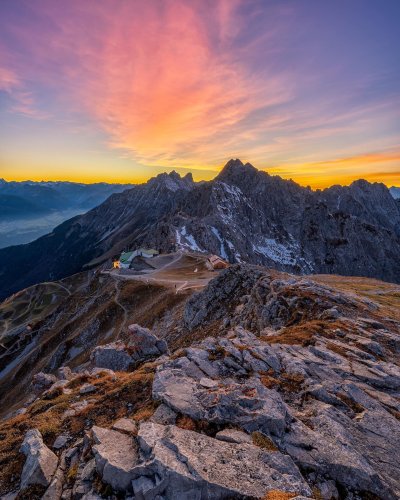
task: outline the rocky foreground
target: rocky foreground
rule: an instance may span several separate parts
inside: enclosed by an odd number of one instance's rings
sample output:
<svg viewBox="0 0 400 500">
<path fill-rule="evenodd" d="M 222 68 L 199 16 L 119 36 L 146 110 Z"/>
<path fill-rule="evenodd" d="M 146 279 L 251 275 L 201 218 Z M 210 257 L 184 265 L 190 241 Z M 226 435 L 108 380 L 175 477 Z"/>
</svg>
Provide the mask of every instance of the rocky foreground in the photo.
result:
<svg viewBox="0 0 400 500">
<path fill-rule="evenodd" d="M 323 285 L 323 278 L 302 278 L 239 264 L 223 272 L 201 292 L 189 298 L 182 314 L 160 340 L 152 331 L 133 324 L 119 341 L 94 348 L 90 362 L 71 370 L 64 366 L 55 373 L 37 373 L 33 380 L 29 402 L 0 426 L 0 492 L 4 498 L 84 499 L 117 498 L 150 499 L 287 499 L 291 498 L 342 499 L 395 499 L 400 497 L 400 331 L 399 286 L 377 283 L 375 296 L 368 295 L 365 283 Z"/>
</svg>

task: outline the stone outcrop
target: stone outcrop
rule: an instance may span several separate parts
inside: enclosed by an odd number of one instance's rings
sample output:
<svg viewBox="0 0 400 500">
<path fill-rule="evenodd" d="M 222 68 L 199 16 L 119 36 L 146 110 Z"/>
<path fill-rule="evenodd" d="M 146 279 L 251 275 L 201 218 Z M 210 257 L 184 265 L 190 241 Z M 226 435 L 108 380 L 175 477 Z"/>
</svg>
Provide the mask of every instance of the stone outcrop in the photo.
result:
<svg viewBox="0 0 400 500">
<path fill-rule="evenodd" d="M 165 341 L 160 339 L 149 330 L 138 325 L 131 325 L 128 327 L 129 333 L 128 338 L 128 342 L 117 341 L 106 345 L 96 347 L 91 354 L 91 359 L 97 368 L 101 368 L 110 369 L 114 371 L 127 371 L 134 368 L 140 363 L 148 359 L 159 357 L 167 352 L 167 345 Z"/>
<path fill-rule="evenodd" d="M 161 339 L 161 340 L 148 329 L 136 324 L 133 324 L 128 327 L 128 339 L 127 346 L 131 354 L 132 359 L 136 362 L 151 358 L 158 357 L 168 352 L 166 341 Z"/>
<path fill-rule="evenodd" d="M 131 488 L 131 483 L 133 476 L 133 469 L 138 460 L 138 456 L 136 447 L 132 437 L 123 433 L 94 426 L 92 429 L 92 437 L 94 442 L 93 451 L 95 457 L 97 470 L 105 482 L 109 484 L 117 491 L 129 491 Z"/>
<path fill-rule="evenodd" d="M 44 391 L 45 390 L 50 388 L 53 384 L 57 382 L 57 377 L 54 375 L 46 373 L 40 372 L 33 376 L 32 383 L 32 387 L 35 392 L 39 393 Z"/>
<path fill-rule="evenodd" d="M 187 416 L 197 422 L 207 422 L 223 428 L 215 435 L 218 439 L 235 440 L 227 426 L 240 428 L 248 432 L 261 432 L 267 439 L 264 443 L 290 456 L 305 475 L 307 481 L 329 498 L 337 494 L 338 489 L 352 495 L 374 495 L 383 499 L 396 499 L 400 494 L 399 470 L 400 426 L 398 417 L 400 409 L 396 396 L 400 387 L 400 370 L 398 366 L 400 323 L 377 312 L 377 306 L 366 298 L 344 293 L 304 278 L 287 277 L 240 265 L 223 272 L 211 285 L 187 301 L 184 322 L 193 331 L 219 320 L 219 338 L 210 337 L 182 352 L 180 356 L 164 362 L 158 366 L 153 386 L 153 397 L 176 412 Z"/>
<path fill-rule="evenodd" d="M 58 462 L 57 456 L 44 444 L 40 432 L 36 429 L 30 429 L 26 434 L 20 450 L 26 457 L 26 461 L 23 468 L 21 476 L 21 491 L 31 485 L 37 485 L 48 486 L 56 470 Z"/>
<path fill-rule="evenodd" d="M 291 459 L 282 453 L 262 450 L 251 444 L 237 444 L 220 441 L 207 436 L 173 426 L 163 426 L 152 423 L 142 423 L 138 436 L 139 445 L 145 461 L 143 465 L 139 464 L 136 470 L 137 477 L 132 482 L 133 490 L 137 498 L 154 498 L 158 494 L 164 498 L 185 500 L 213 498 L 262 498 L 269 492 L 274 490 L 311 496 L 311 491 Z"/>
<path fill-rule="evenodd" d="M 157 369 L 152 395 L 174 410 L 195 420 L 222 425 L 235 425 L 249 432 L 260 431 L 272 439 L 271 444 L 290 456 L 301 469 L 311 471 L 322 490 L 332 491 L 326 478 L 351 491 L 365 491 L 382 498 L 395 499 L 400 490 L 398 471 L 400 442 L 399 422 L 389 409 L 398 405 L 390 394 L 392 390 L 397 390 L 400 379 L 400 371 L 389 363 L 375 360 L 367 369 L 364 351 L 359 351 L 359 358 L 352 356 L 352 361 L 328 349 L 323 342 L 307 347 L 277 344 L 269 345 L 242 328 L 238 327 L 225 338 L 204 340 L 197 349 L 188 348 L 185 356 L 164 363 Z M 218 433 L 216 438 L 224 441 L 245 443 L 249 439 L 241 432 L 227 429 Z M 389 390 L 385 397 L 381 390 Z M 357 354 L 356 348 L 350 352 Z"/>
<path fill-rule="evenodd" d="M 218 381 L 211 385 L 212 380 L 204 377 L 198 379 L 187 374 L 191 370 L 189 358 L 183 358 L 164 365 L 157 371 L 153 387 L 153 397 L 164 402 L 177 412 L 185 414 L 196 420 L 203 420 L 217 424 L 230 424 L 239 426 L 249 432 L 261 430 L 277 435 L 282 435 L 290 418 L 285 404 L 278 393 L 265 387 L 258 378 L 252 377 L 242 382 L 238 382 L 228 379 Z"/>
<path fill-rule="evenodd" d="M 96 367 L 110 369 L 114 371 L 126 371 L 133 367 L 134 362 L 130 355 L 126 350 L 126 346 L 123 342 L 120 341 L 96 347 L 91 354 L 91 360 L 95 365 Z"/>
</svg>

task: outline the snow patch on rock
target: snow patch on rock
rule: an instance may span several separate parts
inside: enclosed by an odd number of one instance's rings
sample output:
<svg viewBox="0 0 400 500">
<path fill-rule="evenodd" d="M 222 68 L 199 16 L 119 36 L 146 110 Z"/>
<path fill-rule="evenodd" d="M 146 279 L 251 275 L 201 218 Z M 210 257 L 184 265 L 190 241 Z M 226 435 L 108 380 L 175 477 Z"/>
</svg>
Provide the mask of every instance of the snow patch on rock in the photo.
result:
<svg viewBox="0 0 400 500">
<path fill-rule="evenodd" d="M 225 250 L 225 241 L 222 237 L 217 228 L 213 227 L 211 227 L 211 230 L 212 232 L 216 237 L 220 243 L 220 256 L 226 260 L 228 260 L 228 256 Z"/>
<path fill-rule="evenodd" d="M 176 243 L 179 248 L 185 249 L 189 249 L 193 251 L 203 252 L 202 251 L 202 250 L 197 243 L 193 235 L 190 234 L 187 230 L 186 226 L 184 226 L 179 229 L 176 230 Z"/>
</svg>

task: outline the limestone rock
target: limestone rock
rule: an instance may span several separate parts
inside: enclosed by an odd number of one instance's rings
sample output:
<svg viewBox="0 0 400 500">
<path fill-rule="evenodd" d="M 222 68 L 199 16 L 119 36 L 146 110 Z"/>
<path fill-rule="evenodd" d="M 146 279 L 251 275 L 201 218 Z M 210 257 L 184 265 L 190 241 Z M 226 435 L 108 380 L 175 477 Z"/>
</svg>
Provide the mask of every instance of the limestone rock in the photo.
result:
<svg viewBox="0 0 400 500">
<path fill-rule="evenodd" d="M 40 372 L 33 376 L 32 385 L 33 390 L 36 392 L 42 392 L 47 389 L 51 387 L 56 381 L 57 383 L 57 379 L 54 375 L 46 373 Z"/>
<path fill-rule="evenodd" d="M 63 487 L 65 479 L 66 461 L 65 456 L 67 452 L 63 451 L 60 456 L 59 463 L 54 475 L 49 486 L 43 496 L 41 500 L 51 500 L 58 499 L 62 497 Z"/>
<path fill-rule="evenodd" d="M 48 486 L 56 470 L 58 462 L 57 456 L 44 444 L 40 432 L 36 429 L 30 429 L 26 434 L 23 442 L 21 446 L 20 451 L 25 454 L 26 458 L 21 477 L 21 489 L 25 489 L 28 485 L 39 485 Z"/>
<path fill-rule="evenodd" d="M 147 422 L 141 424 L 138 436 L 140 446 L 145 462 L 136 467 L 134 479 L 132 483 L 133 490 L 139 499 L 141 494 L 146 498 L 153 498 L 158 494 L 165 498 L 185 500 L 213 498 L 263 498 L 267 492 L 277 490 L 311 496 L 311 492 L 294 463 L 289 457 L 276 452 L 264 451 L 250 444 L 235 444 L 216 440 L 207 436 L 173 426 L 164 426 Z"/>
<path fill-rule="evenodd" d="M 140 360 L 159 356 L 163 354 L 167 353 L 168 349 L 165 340 L 161 340 L 148 329 L 136 324 L 133 324 L 128 327 L 129 335 L 128 347 L 135 361 L 140 361 Z"/>
<path fill-rule="evenodd" d="M 127 418 L 120 418 L 112 425 L 112 429 L 121 432 L 129 434 L 136 434 L 137 432 L 137 424 L 134 420 Z"/>
<path fill-rule="evenodd" d="M 81 475 L 81 479 L 84 481 L 89 481 L 93 479 L 96 471 L 96 463 L 95 459 L 90 459 L 85 465 L 82 471 Z"/>
<path fill-rule="evenodd" d="M 177 417 L 177 413 L 168 406 L 162 403 L 158 406 L 156 410 L 150 419 L 152 422 L 164 425 L 175 424 Z"/>
<path fill-rule="evenodd" d="M 250 435 L 244 432 L 235 429 L 231 429 L 227 428 L 217 433 L 215 437 L 216 439 L 230 443 L 234 443 L 238 444 L 243 443 L 251 444 L 252 440 Z"/>
<path fill-rule="evenodd" d="M 81 387 L 79 391 L 79 393 L 83 395 L 86 394 L 92 393 L 97 391 L 97 389 L 95 385 L 87 383 L 84 383 Z"/>
<path fill-rule="evenodd" d="M 52 447 L 57 450 L 62 448 L 66 446 L 66 445 L 70 439 L 70 436 L 64 434 L 60 434 L 55 440 Z"/>
<path fill-rule="evenodd" d="M 96 367 L 110 369 L 114 371 L 127 371 L 133 366 L 133 360 L 125 348 L 125 344 L 121 342 L 115 342 L 105 345 L 96 347 L 91 354 L 91 359 Z"/>
<path fill-rule="evenodd" d="M 121 341 L 117 341 L 106 345 L 96 347 L 91 354 L 91 359 L 96 368 L 100 368 L 109 369 L 115 371 L 127 371 L 133 368 L 145 360 L 161 356 L 168 351 L 166 342 L 157 338 L 150 330 L 135 324 L 129 326 L 129 340 L 127 344 Z"/>
<path fill-rule="evenodd" d="M 137 450 L 132 437 L 116 431 L 93 426 L 92 431 L 92 437 L 94 442 L 93 451 L 95 458 L 97 471 L 102 477 L 105 482 L 109 484 L 115 489 L 119 491 L 128 491 L 131 487 L 131 481 L 133 477 L 133 470 L 138 460 Z"/>
<path fill-rule="evenodd" d="M 266 388 L 257 377 L 251 377 L 243 382 L 238 382 L 231 380 L 221 380 L 218 387 L 206 388 L 193 378 L 186 375 L 183 369 L 179 368 L 179 362 L 172 361 L 161 366 L 157 370 L 153 385 L 153 396 L 156 400 L 160 400 L 177 412 L 187 415 L 196 420 L 205 420 L 219 424 L 234 424 L 249 432 L 260 430 L 268 434 L 282 435 L 290 418 L 286 405 L 276 391 Z"/>
</svg>

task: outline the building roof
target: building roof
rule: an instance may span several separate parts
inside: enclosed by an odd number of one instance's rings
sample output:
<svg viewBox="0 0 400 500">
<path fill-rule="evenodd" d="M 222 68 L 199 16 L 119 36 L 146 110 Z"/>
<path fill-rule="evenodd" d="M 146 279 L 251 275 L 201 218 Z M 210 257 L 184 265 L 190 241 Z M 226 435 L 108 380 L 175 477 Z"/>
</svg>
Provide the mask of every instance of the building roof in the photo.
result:
<svg viewBox="0 0 400 500">
<path fill-rule="evenodd" d="M 221 257 L 220 257 L 216 255 L 213 255 L 209 256 L 209 259 L 211 263 L 220 262 L 226 263 L 225 262 Z"/>
<path fill-rule="evenodd" d="M 138 252 L 142 252 L 148 254 L 154 255 L 158 255 L 160 253 L 157 250 L 153 249 L 140 248 L 138 251 Z"/>
<path fill-rule="evenodd" d="M 132 260 L 134 252 L 123 252 L 120 257 L 120 259 L 119 259 L 121 263 L 128 263 Z"/>
</svg>

